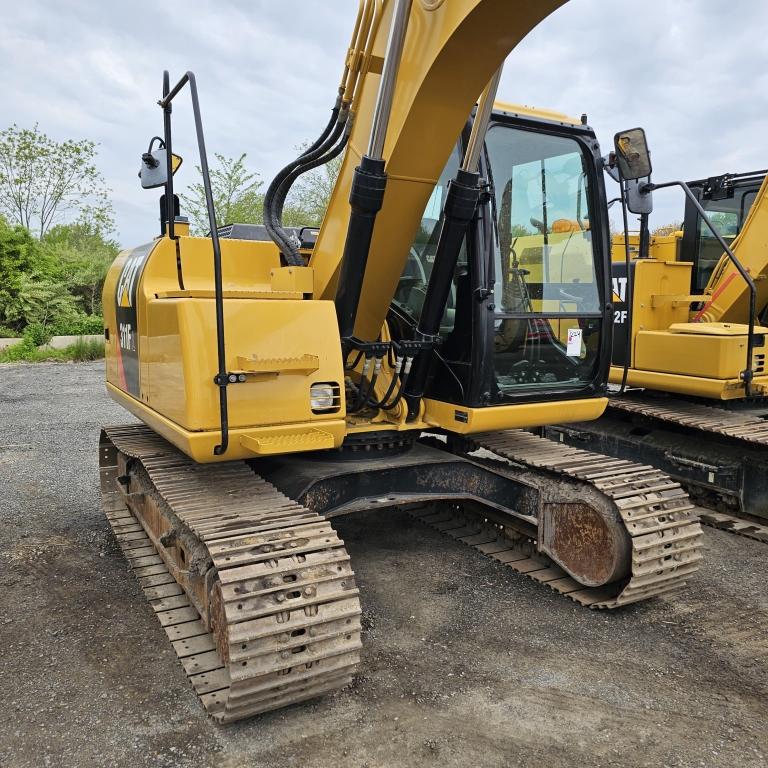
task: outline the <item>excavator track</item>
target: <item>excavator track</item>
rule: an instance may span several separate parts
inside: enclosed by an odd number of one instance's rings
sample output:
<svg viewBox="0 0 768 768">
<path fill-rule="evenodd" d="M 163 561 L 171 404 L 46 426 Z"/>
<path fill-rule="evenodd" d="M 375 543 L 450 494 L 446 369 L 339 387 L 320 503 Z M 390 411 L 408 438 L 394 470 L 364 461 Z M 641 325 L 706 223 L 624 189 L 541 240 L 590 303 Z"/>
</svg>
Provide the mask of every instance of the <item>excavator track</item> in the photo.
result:
<svg viewBox="0 0 768 768">
<path fill-rule="evenodd" d="M 768 420 L 741 411 L 733 411 L 672 398 L 666 398 L 662 401 L 628 397 L 615 397 L 610 400 L 610 408 L 623 412 L 704 433 L 712 434 L 742 443 L 748 447 L 753 446 L 768 447 Z M 702 522 L 713 527 L 763 542 L 768 544 L 768 525 L 721 511 L 702 510 L 699 516 Z"/>
<path fill-rule="evenodd" d="M 326 519 L 291 500 L 253 472 L 244 461 L 213 465 L 196 464 L 148 428 L 140 425 L 105 428 L 100 444 L 100 466 L 103 509 L 120 546 L 206 711 L 219 722 L 229 722 L 293 704 L 347 686 L 359 663 L 360 635 L 360 604 L 349 557 L 341 541 Z M 178 552 L 185 551 L 186 562 L 178 561 Z"/>
<path fill-rule="evenodd" d="M 675 399 L 666 399 L 662 402 L 652 402 L 638 398 L 622 397 L 613 397 L 608 407 L 680 425 L 704 432 L 708 432 L 763 446 L 768 446 L 768 422 L 764 419 L 736 411 L 728 411 L 723 409 Z"/>
<path fill-rule="evenodd" d="M 582 605 L 595 609 L 611 609 L 678 590 L 697 569 L 702 558 L 703 537 L 694 506 L 681 486 L 659 470 L 621 459 L 615 459 L 548 440 L 527 432 L 515 430 L 471 436 L 472 445 L 542 476 L 557 477 L 579 482 L 602 494 L 606 502 L 614 505 L 631 540 L 631 576 L 601 587 L 589 588 L 578 582 L 536 548 L 535 543 L 518 535 L 510 536 L 504 527 L 476 513 L 457 506 L 439 509 L 416 510 L 411 513 L 422 521 L 536 581 L 544 584 Z"/>
</svg>

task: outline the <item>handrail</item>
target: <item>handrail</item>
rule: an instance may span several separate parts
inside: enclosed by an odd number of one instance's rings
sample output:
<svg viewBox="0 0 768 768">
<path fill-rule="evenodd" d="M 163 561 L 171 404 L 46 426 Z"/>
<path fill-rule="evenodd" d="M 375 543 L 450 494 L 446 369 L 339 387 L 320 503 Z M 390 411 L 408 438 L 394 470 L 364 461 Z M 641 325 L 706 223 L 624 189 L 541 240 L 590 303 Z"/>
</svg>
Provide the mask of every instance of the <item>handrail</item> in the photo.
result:
<svg viewBox="0 0 768 768">
<path fill-rule="evenodd" d="M 226 367 L 221 253 L 203 131 L 196 80 L 194 74 L 188 70 L 170 91 L 169 88 L 169 76 L 166 70 L 163 75 L 163 98 L 157 102 L 164 112 L 165 143 L 167 152 L 166 210 L 168 217 L 168 236 L 175 240 L 173 185 L 171 139 L 171 121 L 172 101 L 188 83 L 190 90 L 206 204 L 213 250 L 217 353 L 218 372 L 214 377 L 214 383 L 219 387 L 221 442 L 214 447 L 214 455 L 221 455 L 226 452 L 228 445 L 228 410 L 227 387 L 230 380 Z"/>
<path fill-rule="evenodd" d="M 745 384 L 745 393 L 747 397 L 751 396 L 751 383 L 754 377 L 753 364 L 754 333 L 756 310 L 757 290 L 754 281 L 710 220 L 705 210 L 686 183 L 681 181 L 673 181 L 660 184 L 650 183 L 643 186 L 640 192 L 649 192 L 660 189 L 675 186 L 679 186 L 696 209 L 702 219 L 723 248 L 724 251 L 741 276 L 748 288 L 750 293 L 747 350 L 747 367 L 740 375 Z"/>
</svg>

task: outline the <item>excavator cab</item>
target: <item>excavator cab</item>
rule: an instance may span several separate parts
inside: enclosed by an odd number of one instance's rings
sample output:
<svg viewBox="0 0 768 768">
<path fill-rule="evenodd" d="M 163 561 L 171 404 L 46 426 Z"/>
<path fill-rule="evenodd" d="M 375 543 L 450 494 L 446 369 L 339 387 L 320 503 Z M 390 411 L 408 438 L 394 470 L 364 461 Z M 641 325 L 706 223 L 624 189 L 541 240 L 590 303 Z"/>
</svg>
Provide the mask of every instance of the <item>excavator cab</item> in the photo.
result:
<svg viewBox="0 0 768 768">
<path fill-rule="evenodd" d="M 510 403 L 534 403 L 554 398 L 564 401 L 598 395 L 603 393 L 611 319 L 607 290 L 604 197 L 597 144 L 591 129 L 564 116 L 557 122 L 520 108 L 500 104 L 495 111 L 486 135 L 481 174 L 487 181 L 487 191 L 462 245 L 440 327 L 442 342 L 426 387 L 426 398 L 477 408 Z M 388 319 L 396 339 L 412 339 L 416 330 L 434 260 L 436 244 L 443 221 L 441 211 L 448 183 L 459 166 L 462 150 L 461 142 L 455 149 L 429 199 L 396 292 Z"/>
</svg>

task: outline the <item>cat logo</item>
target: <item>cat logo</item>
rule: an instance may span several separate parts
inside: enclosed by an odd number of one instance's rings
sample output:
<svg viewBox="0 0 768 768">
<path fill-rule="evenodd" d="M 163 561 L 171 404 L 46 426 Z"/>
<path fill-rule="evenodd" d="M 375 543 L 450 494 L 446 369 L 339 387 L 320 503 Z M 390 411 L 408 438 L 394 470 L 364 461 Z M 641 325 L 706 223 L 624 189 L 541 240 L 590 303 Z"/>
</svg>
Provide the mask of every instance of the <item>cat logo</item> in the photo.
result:
<svg viewBox="0 0 768 768">
<path fill-rule="evenodd" d="M 138 350 L 140 339 L 137 318 L 137 300 L 138 288 L 142 273 L 155 242 L 133 249 L 125 258 L 115 289 L 116 338 L 118 343 L 116 348 L 118 371 L 121 389 L 137 398 L 140 394 L 140 384 Z"/>
<path fill-rule="evenodd" d="M 612 277 L 612 303 L 624 303 L 626 300 L 626 295 L 627 277 Z"/>
<path fill-rule="evenodd" d="M 126 259 L 124 265 L 117 283 L 116 295 L 116 299 L 118 307 L 127 308 L 133 307 L 136 293 L 136 283 L 147 255 L 146 249 L 135 249 Z"/>
</svg>

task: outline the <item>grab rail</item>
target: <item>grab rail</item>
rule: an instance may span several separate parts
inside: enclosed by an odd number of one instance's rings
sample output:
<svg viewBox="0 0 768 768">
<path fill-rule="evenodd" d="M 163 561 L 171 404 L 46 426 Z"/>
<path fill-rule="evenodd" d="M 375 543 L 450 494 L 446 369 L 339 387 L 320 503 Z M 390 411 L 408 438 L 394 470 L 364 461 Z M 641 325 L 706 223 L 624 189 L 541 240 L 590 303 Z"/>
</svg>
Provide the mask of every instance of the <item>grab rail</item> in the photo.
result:
<svg viewBox="0 0 768 768">
<path fill-rule="evenodd" d="M 197 140 L 200 163 L 213 251 L 217 354 L 218 372 L 214 377 L 214 382 L 219 388 L 219 397 L 221 442 L 214 447 L 214 455 L 221 455 L 226 452 L 228 445 L 228 410 L 227 387 L 230 382 L 230 377 L 226 369 L 221 253 L 216 221 L 214 205 L 195 76 L 191 71 L 187 71 L 173 88 L 169 88 L 169 72 L 164 70 L 163 79 L 163 98 L 157 102 L 164 112 L 164 139 L 167 157 L 166 208 L 168 219 L 167 230 L 169 238 L 175 239 L 175 216 L 173 187 L 171 129 L 172 101 L 188 83 L 191 97 Z"/>
</svg>

